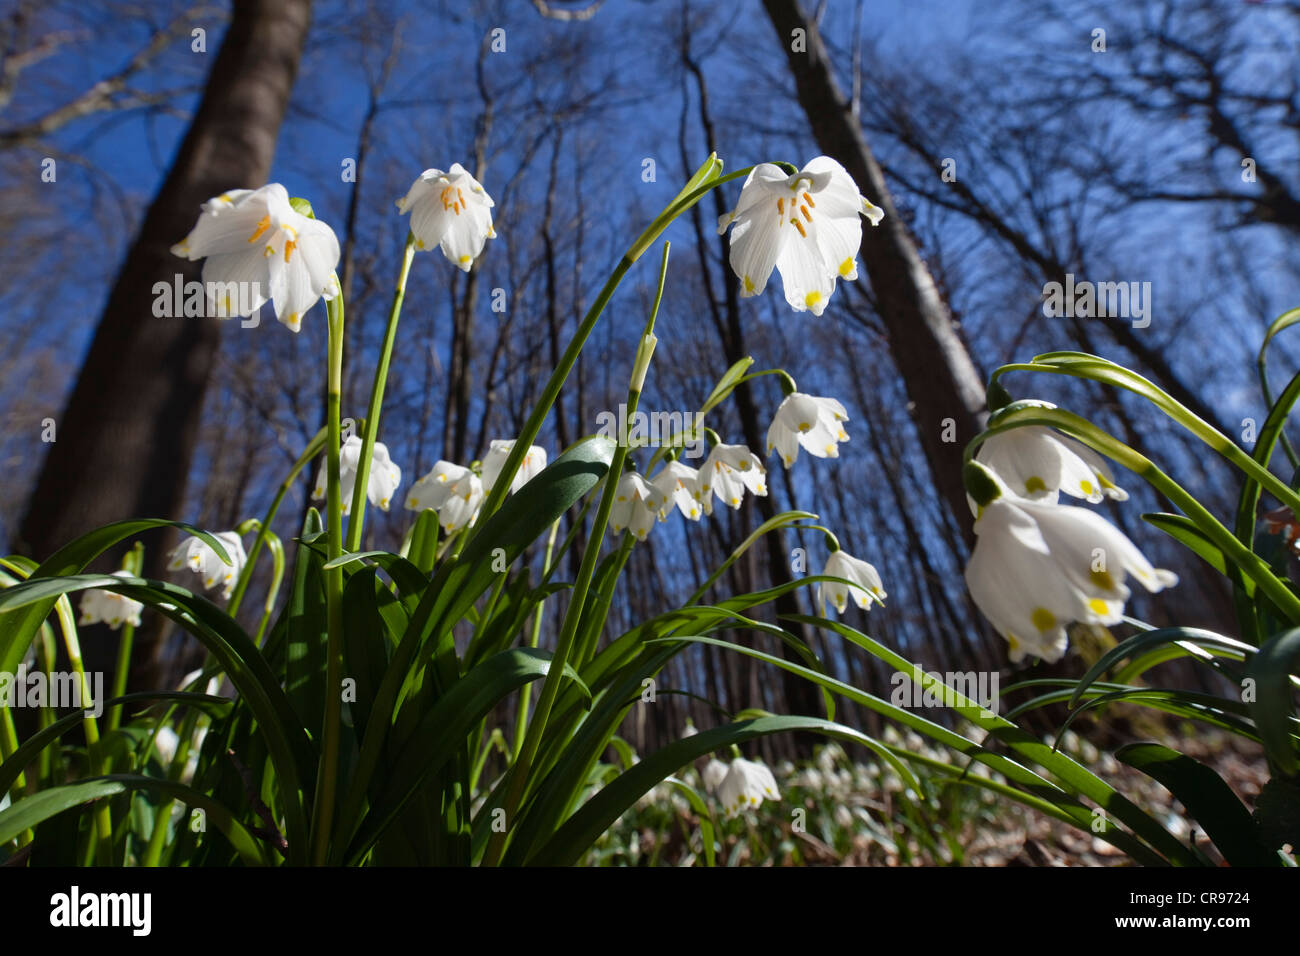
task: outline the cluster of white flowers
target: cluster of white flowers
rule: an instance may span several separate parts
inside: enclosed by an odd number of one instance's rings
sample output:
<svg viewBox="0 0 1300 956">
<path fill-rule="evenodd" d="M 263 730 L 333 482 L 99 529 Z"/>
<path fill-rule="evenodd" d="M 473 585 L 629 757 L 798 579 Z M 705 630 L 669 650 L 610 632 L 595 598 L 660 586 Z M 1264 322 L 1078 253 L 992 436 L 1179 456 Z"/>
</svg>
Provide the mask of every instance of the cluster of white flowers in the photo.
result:
<svg viewBox="0 0 1300 956">
<path fill-rule="evenodd" d="M 625 473 L 620 479 L 609 525 L 617 533 L 627 529 L 640 540 L 644 539 L 657 520 L 664 521 L 675 507 L 687 520 L 698 521 L 705 515 L 712 515 L 714 497 L 736 510 L 740 507 L 746 490 L 752 495 L 767 496 L 766 470 L 758 456 L 746 446 L 717 443 L 711 450 L 702 467 L 697 470 L 678 460 L 668 460 L 649 481 L 634 471 Z"/>
<path fill-rule="evenodd" d="M 431 509 L 437 512 L 440 526 L 447 535 L 473 525 L 484 501 L 499 479 L 503 468 L 515 444 L 514 440 L 493 440 L 480 466 L 481 474 L 467 467 L 440 459 L 430 472 L 415 483 L 407 497 L 406 509 L 417 511 Z M 546 467 L 548 460 L 547 452 L 539 446 L 530 446 L 511 482 L 510 491 L 514 494 Z"/>
<path fill-rule="evenodd" d="M 974 503 L 976 544 L 965 574 L 970 593 L 979 609 L 1008 641 L 1013 662 L 1031 655 L 1050 662 L 1061 659 L 1068 644 L 1067 627 L 1072 621 L 1106 626 L 1120 622 L 1130 591 L 1125 582 L 1129 573 L 1151 592 L 1177 584 L 1177 575 L 1155 567 L 1121 531 L 1100 515 L 1085 508 L 1057 503 L 1061 492 L 1096 504 L 1107 498 L 1123 501 L 1128 495 L 1116 486 L 1106 461 L 1080 443 L 1044 427 L 1028 426 L 994 435 L 982 445 L 976 458 L 992 477 L 1000 493 L 981 507 Z"/>
<path fill-rule="evenodd" d="M 172 247 L 173 254 L 192 261 L 205 260 L 202 273 L 210 313 L 219 318 L 248 317 L 271 301 L 277 320 L 298 333 L 303 315 L 322 298 L 329 302 L 341 292 L 335 271 L 340 259 L 340 246 L 334 231 L 326 224 L 299 210 L 283 185 L 272 182 L 260 188 L 231 190 L 204 203 L 198 220 L 187 237 Z M 438 248 L 460 269 L 469 271 L 488 238 L 495 238 L 491 210 L 494 204 L 480 183 L 458 163 L 445 172 L 436 168 L 424 171 L 397 205 L 402 214 L 411 213 L 410 227 L 416 250 Z"/>
<path fill-rule="evenodd" d="M 375 441 L 373 448 L 367 484 L 367 500 L 384 511 L 388 511 L 394 494 L 402 479 L 402 469 L 392 461 L 385 443 Z M 360 437 L 354 435 L 348 437 L 341 445 L 339 455 L 341 512 L 345 515 L 349 514 L 359 467 L 363 444 Z M 324 500 L 327 495 L 327 469 L 322 463 L 312 495 L 314 500 Z"/>
<path fill-rule="evenodd" d="M 105 623 L 113 630 L 118 630 L 124 623 L 137 628 L 141 623 L 140 613 L 143 607 L 141 603 L 114 592 L 100 589 L 89 589 L 83 592 L 79 605 L 80 613 L 78 625 L 82 626 L 100 623 Z M 113 574 L 120 577 L 133 577 L 129 571 L 119 570 Z"/>
</svg>

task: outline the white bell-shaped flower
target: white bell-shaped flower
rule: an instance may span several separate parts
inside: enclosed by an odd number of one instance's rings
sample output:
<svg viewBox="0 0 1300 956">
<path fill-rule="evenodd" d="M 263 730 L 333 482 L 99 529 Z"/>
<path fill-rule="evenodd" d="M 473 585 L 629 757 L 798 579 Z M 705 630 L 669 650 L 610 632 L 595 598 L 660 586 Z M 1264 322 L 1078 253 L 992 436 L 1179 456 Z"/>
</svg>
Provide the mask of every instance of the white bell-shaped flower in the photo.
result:
<svg viewBox="0 0 1300 956">
<path fill-rule="evenodd" d="M 745 809 L 757 808 L 765 799 L 778 800 L 780 796 L 773 774 L 765 765 L 736 757 L 731 764 L 726 776 L 718 788 L 718 797 L 727 815 L 734 815 Z"/>
<path fill-rule="evenodd" d="M 609 525 L 615 534 L 627 529 L 639 540 L 644 540 L 658 518 L 664 499 L 655 487 L 635 472 L 626 472 L 621 477 L 615 492 L 615 499 L 610 512 Z"/>
<path fill-rule="evenodd" d="M 228 566 L 207 543 L 195 536 L 188 537 L 171 552 L 168 570 L 178 570 L 188 567 L 195 573 L 202 576 L 204 588 L 210 589 L 222 584 L 223 598 L 229 598 L 237 580 L 247 561 L 247 557 L 238 533 L 232 531 L 213 534 L 222 544 L 231 562 Z"/>
<path fill-rule="evenodd" d="M 774 416 L 767 435 L 767 453 L 777 449 L 785 466 L 790 467 L 797 458 L 799 446 L 803 446 L 809 453 L 817 457 L 838 457 L 837 443 L 850 439 L 842 423 L 849 420 L 843 404 L 834 399 L 812 396 L 796 392 L 785 397 Z"/>
<path fill-rule="evenodd" d="M 735 209 L 719 218 L 719 235 L 732 225 L 730 264 L 741 282 L 742 298 L 761 294 L 774 267 L 780 272 L 787 301 L 795 310 L 822 314 L 839 278 L 852 280 L 857 278 L 856 258 L 861 240 L 861 216 L 865 214 L 874 226 L 880 222 L 884 213 L 863 197 L 848 173 L 837 161 L 821 155 L 791 176 L 774 164 L 758 164 L 747 177 Z"/>
<path fill-rule="evenodd" d="M 1084 444 L 1044 426 L 1024 426 L 994 435 L 981 444 L 975 458 L 994 472 L 1015 495 L 1055 504 L 1061 492 L 1096 504 L 1108 497 L 1121 502 L 1129 496 L 1114 483 L 1112 472 L 1103 458 Z"/>
<path fill-rule="evenodd" d="M 137 628 L 141 623 L 140 614 L 143 604 L 115 592 L 99 589 L 87 589 L 83 593 L 79 603 L 80 613 L 78 625 L 88 625 L 105 622 L 112 630 L 117 630 L 125 623 Z M 128 571 L 120 570 L 112 573 L 120 577 L 133 577 Z"/>
<path fill-rule="evenodd" d="M 712 513 L 713 495 L 734 509 L 739 509 L 745 490 L 757 496 L 767 496 L 766 470 L 758 456 L 753 453 L 744 445 L 730 445 L 719 443 L 712 448 L 698 476 L 698 487 L 706 513 Z"/>
<path fill-rule="evenodd" d="M 853 582 L 852 586 L 834 582 L 822 582 L 817 585 L 817 598 L 819 606 L 824 607 L 824 601 L 828 600 L 838 613 L 843 613 L 850 598 L 860 609 L 868 610 L 873 599 L 881 603 L 886 596 L 881 579 L 876 569 L 869 563 L 851 556 L 841 550 L 830 553 L 822 573 L 827 576 L 843 578 Z"/>
<path fill-rule="evenodd" d="M 485 491 L 481 479 L 469 468 L 439 459 L 430 472 L 415 483 L 407 497 L 405 508 L 416 511 L 431 509 L 437 511 L 440 525 L 445 533 L 451 534 L 473 524 L 485 497 Z"/>
<path fill-rule="evenodd" d="M 186 238 L 171 248 L 174 254 L 192 261 L 205 259 L 202 276 L 208 295 L 210 313 L 223 318 L 250 316 L 269 300 L 273 302 L 276 318 L 296 333 L 300 329 L 302 316 L 321 298 L 330 300 L 340 293 L 334 273 L 340 258 L 339 243 L 331 227 L 320 221 L 301 214 L 292 208 L 286 189 L 276 182 L 254 190 L 234 190 L 205 202 L 197 224 Z"/>
<path fill-rule="evenodd" d="M 727 776 L 729 769 L 726 763 L 716 758 L 711 758 L 706 765 L 701 773 L 701 781 L 707 792 L 716 794 Z"/>
<path fill-rule="evenodd" d="M 168 767 L 174 759 L 179 745 L 179 737 L 171 727 L 164 726 L 158 730 L 154 743 L 154 751 L 162 767 Z"/>
<path fill-rule="evenodd" d="M 486 491 L 491 492 L 515 444 L 515 440 L 493 440 L 481 465 L 483 486 Z M 547 466 L 548 458 L 546 451 L 539 446 L 531 446 L 520 463 L 511 485 L 511 492 L 515 493 Z"/>
<path fill-rule="evenodd" d="M 392 498 L 401 482 L 402 469 L 391 460 L 387 446 L 380 442 L 375 442 L 369 472 L 367 492 L 368 501 L 385 511 L 389 510 Z M 362 448 L 362 439 L 354 435 L 345 440 L 340 449 L 340 496 L 343 515 L 349 514 Z M 322 462 L 312 496 L 316 501 L 327 498 L 327 464 Z"/>
<path fill-rule="evenodd" d="M 661 516 L 666 518 L 668 513 L 675 507 L 689 520 L 698 521 L 704 512 L 703 496 L 699 486 L 699 471 L 677 460 L 669 460 L 650 481 L 661 498 Z"/>
<path fill-rule="evenodd" d="M 467 273 L 481 252 L 487 239 L 495 237 L 491 212 L 494 202 L 477 180 L 457 162 L 447 171 L 429 169 L 424 171 L 397 205 L 402 214 L 411 213 L 410 229 L 416 240 L 416 249 L 425 250 L 439 245 L 446 258 Z"/>
<path fill-rule="evenodd" d="M 1053 504 L 1002 494 L 984 506 L 975 525 L 976 543 L 965 573 L 968 590 L 981 612 L 1009 642 L 1011 659 L 1018 662 L 1027 654 L 1052 662 L 1061 659 L 1068 644 L 1066 628 L 1072 622 L 1108 625 L 1120 622 L 1130 592 L 1124 581 L 1130 574 L 1152 592 L 1177 584 L 1177 575 L 1155 567 L 1121 531 L 1097 513 L 1081 507 Z"/>
</svg>

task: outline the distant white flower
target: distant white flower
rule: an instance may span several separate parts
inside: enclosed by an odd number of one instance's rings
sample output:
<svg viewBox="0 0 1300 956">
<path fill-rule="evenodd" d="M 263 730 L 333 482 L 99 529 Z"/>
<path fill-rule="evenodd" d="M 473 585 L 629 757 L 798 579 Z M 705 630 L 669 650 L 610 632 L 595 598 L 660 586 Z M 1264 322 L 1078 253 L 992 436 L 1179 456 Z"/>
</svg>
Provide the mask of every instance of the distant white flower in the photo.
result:
<svg viewBox="0 0 1300 956">
<path fill-rule="evenodd" d="M 821 772 L 815 768 L 809 767 L 799 773 L 795 781 L 796 785 L 804 789 L 815 790 L 820 790 L 824 785 L 824 778 Z"/>
<path fill-rule="evenodd" d="M 198 222 L 187 237 L 171 249 L 174 254 L 192 261 L 206 259 L 201 276 L 210 296 L 209 310 L 224 318 L 253 315 L 270 298 L 278 320 L 297 333 L 301 326 L 301 317 L 322 297 L 329 301 L 340 293 L 334 273 L 340 258 L 339 241 L 330 227 L 322 222 L 294 211 L 286 189 L 276 182 L 255 190 L 233 190 L 204 203 Z"/>
<path fill-rule="evenodd" d="M 482 461 L 482 480 L 485 491 L 491 492 L 515 444 L 515 440 L 493 440 L 490 444 L 489 451 Z M 530 480 L 546 468 L 548 460 L 547 452 L 542 448 L 534 445 L 530 447 L 522 460 L 511 484 L 511 492 L 516 493 Z"/>
<path fill-rule="evenodd" d="M 402 476 L 401 468 L 391 461 L 387 445 L 375 441 L 368 478 L 367 497 L 370 503 L 387 512 Z M 345 440 L 340 449 L 340 495 L 343 515 L 349 514 L 363 444 L 361 438 L 354 435 Z M 327 463 L 322 462 L 312 497 L 318 501 L 327 497 Z"/>
<path fill-rule="evenodd" d="M 821 315 L 835 287 L 837 276 L 851 280 L 857 278 L 856 259 L 861 240 L 861 214 L 877 225 L 884 213 L 863 197 L 847 171 L 834 159 L 820 155 L 792 176 L 773 164 L 758 164 L 747 177 L 735 209 L 719 218 L 719 235 L 735 222 L 731 238 L 730 264 L 741 281 L 742 298 L 761 294 L 774 267 L 780 272 L 787 301 L 793 309 Z"/>
<path fill-rule="evenodd" d="M 1062 492 L 1097 504 L 1107 497 L 1120 501 L 1128 499 L 1128 494 L 1115 485 L 1112 472 L 1103 458 L 1083 444 L 1044 426 L 1024 426 L 994 435 L 980 446 L 975 459 L 994 471 L 1015 495 L 1055 503 Z"/>
<path fill-rule="evenodd" d="M 817 457 L 838 457 L 837 443 L 850 439 L 841 424 L 849 419 L 843 404 L 834 399 L 812 396 L 796 392 L 785 397 L 774 416 L 767 435 L 767 453 L 777 449 L 786 468 L 795 463 L 800 444 L 811 454 Z"/>
<path fill-rule="evenodd" d="M 210 678 L 202 689 L 197 688 L 193 691 L 213 696 L 217 695 L 222 681 L 220 674 Z M 200 668 L 190 672 L 182 678 L 177 686 L 178 690 L 185 691 L 202 676 L 204 669 Z"/>
<path fill-rule="evenodd" d="M 1002 495 L 987 503 L 975 525 L 976 542 L 965 576 L 970 593 L 982 613 L 1009 642 L 1011 659 L 1018 662 L 1027 654 L 1052 662 L 1060 659 L 1067 646 L 1066 626 L 1072 622 L 1107 625 L 1119 622 L 1131 592 L 1124 582 L 1129 573 L 1152 592 L 1177 584 L 1177 575 L 1154 567 L 1127 537 L 1103 517 L 1087 509 Z"/>
<path fill-rule="evenodd" d="M 853 582 L 853 586 L 830 582 L 822 582 L 817 585 L 817 597 L 819 606 L 823 606 L 824 599 L 828 599 L 838 613 L 844 613 L 850 597 L 860 609 L 868 610 L 872 600 L 882 601 L 886 597 L 880 576 L 872 565 L 840 550 L 831 553 L 827 560 L 823 574 L 829 576 L 843 578 Z"/>
<path fill-rule="evenodd" d="M 210 589 L 221 583 L 224 598 L 230 597 L 236 582 L 247 561 L 247 557 L 238 533 L 232 531 L 213 534 L 224 547 L 232 563 L 228 566 L 207 543 L 195 536 L 188 537 L 171 552 L 168 570 L 178 570 L 188 567 L 195 573 L 202 576 L 204 588 Z"/>
<path fill-rule="evenodd" d="M 118 630 L 124 622 L 136 628 L 141 624 L 140 614 L 143 604 L 111 591 L 96 589 L 89 589 L 83 592 L 79 605 L 81 613 L 77 625 L 105 623 L 113 630 Z M 120 577 L 133 577 L 128 571 L 120 570 L 112 573 Z"/>
<path fill-rule="evenodd" d="M 663 503 L 663 496 L 648 482 L 636 472 L 627 472 L 622 475 L 615 491 L 615 500 L 610 513 L 609 524 L 614 533 L 620 533 L 626 528 L 639 540 L 644 540 L 656 521 Z"/>
<path fill-rule="evenodd" d="M 688 520 L 699 521 L 704 509 L 699 483 L 699 471 L 676 460 L 671 460 L 666 462 L 650 481 L 661 498 L 661 514 L 664 518 L 675 506 Z"/>
<path fill-rule="evenodd" d="M 701 780 L 707 792 L 716 794 L 729 773 L 729 769 L 726 763 L 715 758 L 710 758 L 701 774 Z"/>
<path fill-rule="evenodd" d="M 169 727 L 161 727 L 156 735 L 154 743 L 154 749 L 161 765 L 165 767 L 170 765 L 175 757 L 179 742 L 179 736 Z"/>
<path fill-rule="evenodd" d="M 440 525 L 445 533 L 451 534 L 473 524 L 485 496 L 483 484 L 479 477 L 469 468 L 439 459 L 430 472 L 415 483 L 408 495 L 405 508 L 417 511 L 432 509 L 438 512 Z"/>
<path fill-rule="evenodd" d="M 729 445 L 719 443 L 712 448 L 708 457 L 699 472 L 698 487 L 706 513 L 712 513 L 712 495 L 734 508 L 739 509 L 745 489 L 758 496 L 767 496 L 767 490 L 765 480 L 766 470 L 758 456 L 753 453 L 744 445 Z"/>
<path fill-rule="evenodd" d="M 737 757 L 732 763 L 725 778 L 718 788 L 718 797 L 728 815 L 733 815 L 747 808 L 757 808 L 765 799 L 778 800 L 780 796 L 773 774 L 765 765 Z"/>
<path fill-rule="evenodd" d="M 451 262 L 467 273 L 482 250 L 487 239 L 495 237 L 491 212 L 494 202 L 477 180 L 457 162 L 447 172 L 437 169 L 426 169 L 413 184 L 404 198 L 396 202 L 401 214 L 411 213 L 410 228 L 416 239 L 416 249 L 430 249 L 437 245 Z"/>
</svg>

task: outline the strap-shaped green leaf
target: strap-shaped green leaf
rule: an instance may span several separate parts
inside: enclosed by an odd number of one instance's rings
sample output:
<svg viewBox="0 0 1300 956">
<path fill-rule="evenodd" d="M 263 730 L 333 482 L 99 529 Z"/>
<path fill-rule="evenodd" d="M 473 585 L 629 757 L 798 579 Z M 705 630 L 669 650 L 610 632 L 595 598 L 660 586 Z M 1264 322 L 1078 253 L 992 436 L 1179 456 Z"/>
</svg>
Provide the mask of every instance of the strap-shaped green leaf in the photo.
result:
<svg viewBox="0 0 1300 956">
<path fill-rule="evenodd" d="M 1300 770 L 1295 739 L 1296 722 L 1293 701 L 1294 687 L 1291 676 L 1300 666 L 1300 627 L 1280 633 L 1270 639 L 1247 665 L 1246 674 L 1255 681 L 1255 699 L 1248 702 L 1270 763 L 1283 777 L 1295 777 Z"/>
<path fill-rule="evenodd" d="M 1196 820 L 1230 864 L 1236 866 L 1279 866 L 1279 857 L 1259 842 L 1251 815 L 1226 783 L 1210 768 L 1163 745 L 1143 742 L 1126 745 L 1114 752 L 1116 759 L 1145 773 L 1167 788 L 1186 808 L 1190 816 Z"/>
</svg>

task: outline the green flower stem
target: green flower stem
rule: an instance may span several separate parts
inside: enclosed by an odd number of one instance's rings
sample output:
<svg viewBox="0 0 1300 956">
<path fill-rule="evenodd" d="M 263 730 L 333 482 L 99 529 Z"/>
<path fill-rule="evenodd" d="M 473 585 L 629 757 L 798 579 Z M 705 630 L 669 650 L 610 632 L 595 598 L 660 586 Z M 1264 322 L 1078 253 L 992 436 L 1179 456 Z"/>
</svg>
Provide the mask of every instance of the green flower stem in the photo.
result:
<svg viewBox="0 0 1300 956">
<path fill-rule="evenodd" d="M 532 682 L 528 682 L 521 688 L 516 717 L 516 727 L 509 756 L 511 766 L 517 761 L 522 745 L 526 730 L 531 699 Z M 552 525 L 548 538 L 544 558 L 542 576 L 544 582 L 548 579 L 552 569 L 552 557 L 560 523 L 558 519 Z M 545 600 L 541 599 L 537 604 L 533 613 L 532 627 L 528 647 L 534 648 L 538 647 L 544 611 Z"/>
<path fill-rule="evenodd" d="M 109 700 L 123 696 L 126 690 L 135 631 L 134 627 L 128 623 L 124 623 L 121 632 L 112 687 L 107 696 Z M 141 575 L 143 564 L 143 545 L 137 542 L 123 560 L 122 568 L 137 577 Z M 107 728 L 110 733 L 119 727 L 123 705 L 118 705 L 111 708 L 107 716 Z"/>
<path fill-rule="evenodd" d="M 1300 321 L 1300 308 L 1293 308 L 1284 313 L 1272 322 L 1258 353 L 1256 365 L 1262 393 L 1266 407 L 1271 408 L 1275 405 L 1268 379 L 1266 357 L 1268 346 L 1275 335 L 1282 330 Z M 1300 458 L 1284 432 L 1280 437 L 1281 443 L 1293 469 L 1300 468 Z"/>
<path fill-rule="evenodd" d="M 92 700 L 91 685 L 85 673 L 80 647 L 70 603 L 64 595 L 57 601 L 56 608 L 70 666 L 79 681 L 82 690 L 81 701 L 83 707 Z M 95 813 L 94 856 L 97 866 L 112 866 L 112 819 L 110 801 L 102 800 L 97 802 Z M 91 776 L 103 776 L 109 773 L 106 756 L 101 745 L 97 719 L 83 711 L 83 730 L 87 747 Z"/>
<path fill-rule="evenodd" d="M 155 812 L 155 823 L 145 850 L 141 857 L 140 866 L 152 868 L 159 866 L 170 828 L 171 810 L 176 801 L 168 799 L 161 802 Z M 178 737 L 177 749 L 167 770 L 167 779 L 179 782 L 188 761 L 191 744 L 197 725 L 197 712 L 192 710 L 184 718 Z M 156 729 L 150 740 L 151 746 L 158 733 Z"/>
<path fill-rule="evenodd" d="M 487 519 L 499 508 L 524 457 L 540 430 L 585 343 L 622 279 L 640 256 L 676 217 L 689 209 L 713 188 L 749 173 L 752 166 L 726 176 L 715 176 L 721 162 L 711 155 L 675 199 L 647 228 L 619 262 L 606 282 L 579 326 L 542 392 L 504 464 L 500 476 L 482 506 L 475 530 L 487 525 Z"/>
<path fill-rule="evenodd" d="M 379 428 L 381 409 L 400 315 L 404 299 L 408 277 L 416 247 L 414 234 L 408 233 L 401 264 L 370 396 L 366 421 L 351 505 L 348 531 L 347 552 L 357 552 L 361 546 L 372 454 Z"/>
<path fill-rule="evenodd" d="M 274 608 L 285 570 L 285 558 L 283 545 L 279 537 L 272 532 L 267 531 L 265 538 L 272 557 L 273 567 L 271 584 L 268 589 L 258 629 L 254 637 L 254 644 L 260 648 Z"/>
<path fill-rule="evenodd" d="M 1095 360 L 1087 366 L 1066 365 L 1060 366 L 1041 361 L 1042 355 L 1032 362 L 1010 364 L 997 369 L 990 378 L 995 384 L 1000 376 L 1009 371 L 1045 372 L 1087 379 L 1124 388 L 1146 399 L 1239 469 L 1258 482 L 1294 513 L 1300 516 L 1300 496 L 1226 436 L 1145 379 L 1124 368 L 1094 356 L 1087 356 L 1083 353 L 1050 353 L 1070 357 L 1077 356 Z"/>
<path fill-rule="evenodd" d="M 281 505 L 302 470 L 323 449 L 329 428 L 322 428 L 307 445 L 278 489 L 268 510 L 258 524 L 258 534 L 247 554 L 247 560 L 227 605 L 227 614 L 233 619 L 236 615 L 250 580 L 253 567 L 262 547 L 271 535 L 270 529 Z"/>
<path fill-rule="evenodd" d="M 327 857 L 339 770 L 339 743 L 341 724 L 342 620 L 343 568 L 337 565 L 324 571 L 328 629 L 324 717 L 321 735 L 321 757 L 315 791 L 316 799 L 311 825 L 311 859 L 315 865 L 323 865 Z M 328 560 L 333 561 L 343 555 L 343 537 L 340 492 L 340 413 L 344 327 L 344 307 L 341 294 L 328 303 L 329 323 L 329 359 L 327 405 L 327 522 Z"/>
<path fill-rule="evenodd" d="M 11 709 L 7 707 L 0 707 L 0 763 L 6 760 L 17 751 L 20 745 L 18 740 Z M 12 791 L 15 799 L 26 787 L 26 779 L 25 774 L 21 773 L 15 779 Z M 34 837 L 33 831 L 29 829 L 19 834 L 17 840 L 17 844 L 20 848 L 31 842 Z M 0 791 L 0 797 L 5 794 Z"/>
<path fill-rule="evenodd" d="M 550 663 L 534 713 L 528 723 L 523 745 L 510 771 L 503 805 L 507 830 L 494 834 L 484 855 L 484 865 L 498 866 L 504 852 L 507 838 L 527 787 L 529 771 L 538 752 L 575 640 L 599 557 L 602 542 L 628 452 L 627 435 L 621 434 L 604 481 L 600 502 L 561 627 L 556 649 Z M 669 244 L 665 242 L 656 296 L 641 341 L 651 338 L 665 283 L 669 249 Z M 643 369 L 634 369 L 626 403 L 628 420 L 634 415 L 639 402 Z M 507 465 L 496 487 L 508 485 L 511 472 Z"/>
<path fill-rule="evenodd" d="M 993 426 L 971 441 L 965 451 L 966 461 L 972 461 L 975 451 L 982 442 L 997 434 L 1028 425 L 1043 425 L 1055 428 L 1081 441 L 1100 453 L 1113 459 L 1141 477 L 1182 511 L 1223 553 L 1225 557 L 1239 566 L 1293 623 L 1300 624 L 1300 600 L 1271 570 L 1268 565 L 1244 545 L 1193 496 L 1143 455 L 1085 419 L 1066 410 L 1029 405 L 1011 410 L 995 417 Z"/>
</svg>

